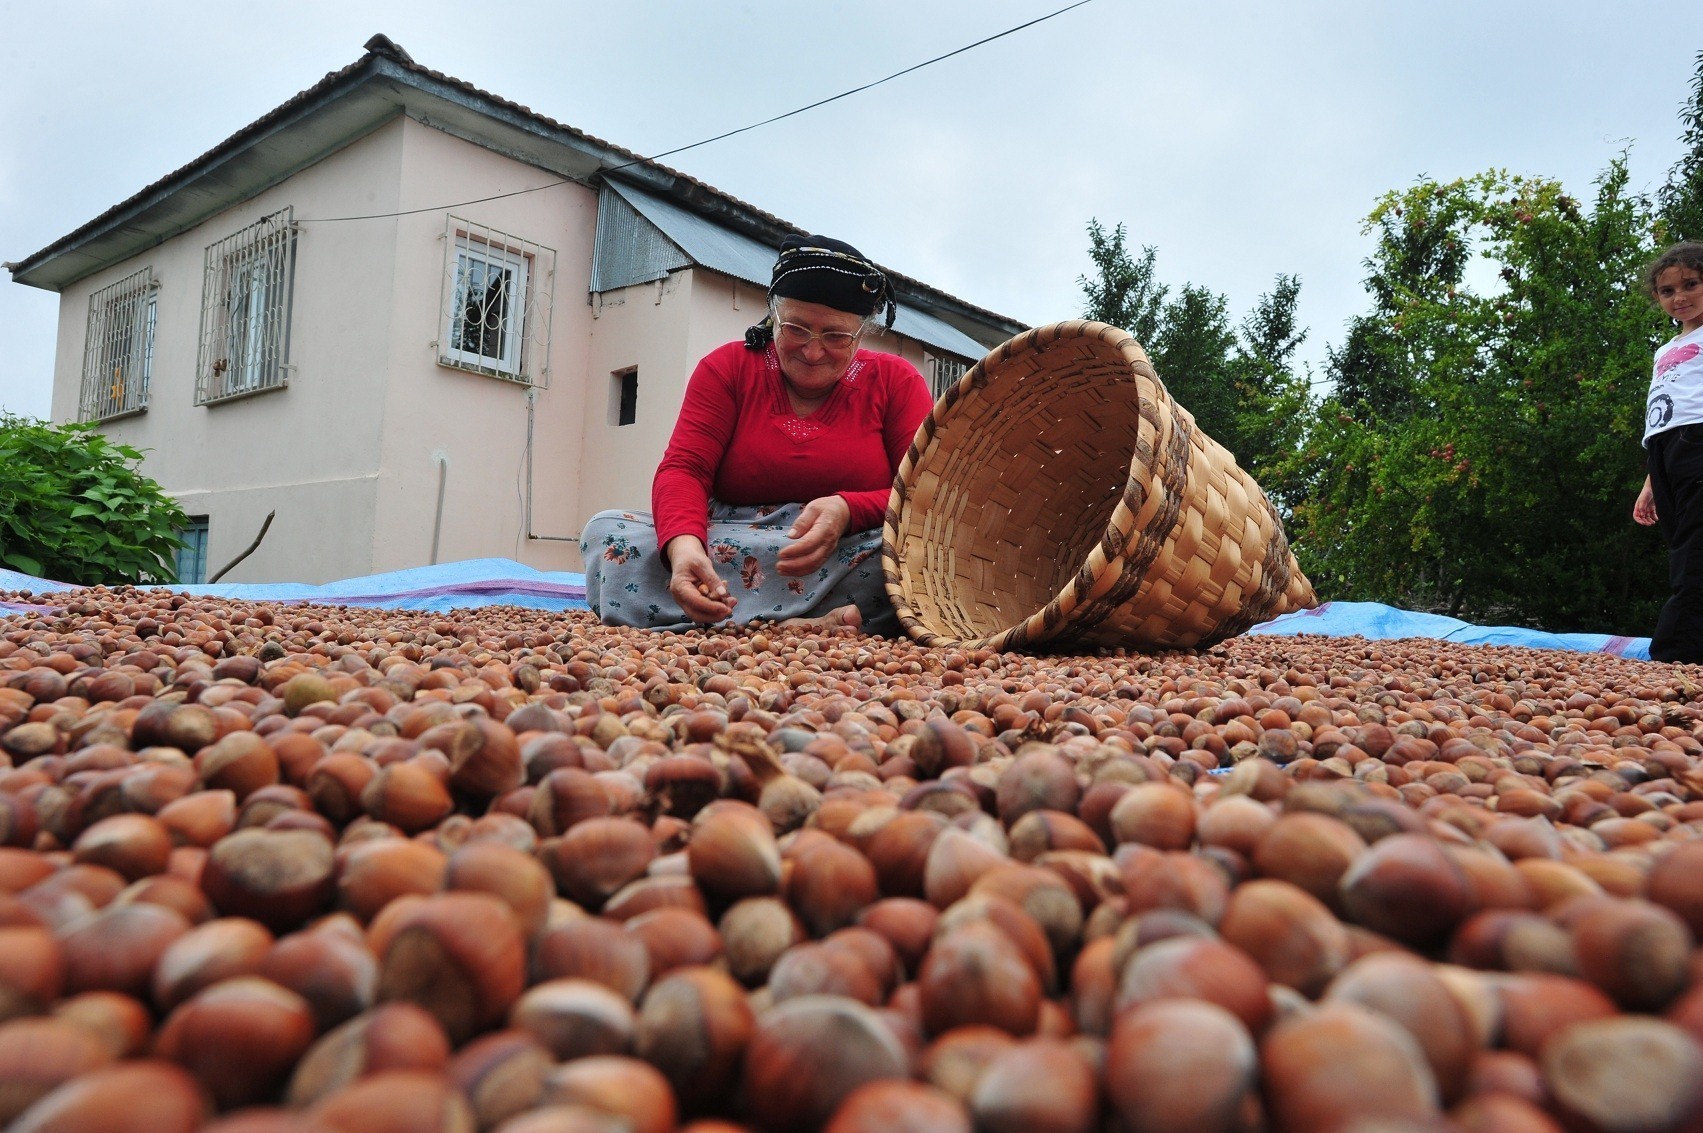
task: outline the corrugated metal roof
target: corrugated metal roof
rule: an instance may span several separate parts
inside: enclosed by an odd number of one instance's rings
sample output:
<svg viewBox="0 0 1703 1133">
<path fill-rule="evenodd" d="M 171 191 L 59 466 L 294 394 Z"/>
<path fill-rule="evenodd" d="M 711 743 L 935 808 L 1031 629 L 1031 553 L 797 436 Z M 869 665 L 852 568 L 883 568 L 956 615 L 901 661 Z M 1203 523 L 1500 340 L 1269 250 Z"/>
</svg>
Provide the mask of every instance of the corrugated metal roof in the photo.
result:
<svg viewBox="0 0 1703 1133">
<path fill-rule="evenodd" d="M 606 182 L 600 191 L 589 290 L 597 293 L 660 279 L 672 272 L 691 265 L 692 259 L 656 226 L 643 218 L 635 207 Z"/>
<path fill-rule="evenodd" d="M 619 206 L 608 208 L 612 196 L 630 207 L 633 215 L 647 221 L 694 264 L 766 288 L 778 250 L 630 185 L 608 179 L 600 208 L 597 251 L 594 258 L 593 291 L 651 281 L 682 265 L 659 267 L 668 260 L 643 233 L 621 232 L 616 227 L 627 213 Z M 937 349 L 972 361 L 986 354 L 986 347 L 951 325 L 925 311 L 900 303 L 893 328 L 894 332 Z M 608 214 L 613 222 L 605 235 L 604 216 Z"/>
</svg>

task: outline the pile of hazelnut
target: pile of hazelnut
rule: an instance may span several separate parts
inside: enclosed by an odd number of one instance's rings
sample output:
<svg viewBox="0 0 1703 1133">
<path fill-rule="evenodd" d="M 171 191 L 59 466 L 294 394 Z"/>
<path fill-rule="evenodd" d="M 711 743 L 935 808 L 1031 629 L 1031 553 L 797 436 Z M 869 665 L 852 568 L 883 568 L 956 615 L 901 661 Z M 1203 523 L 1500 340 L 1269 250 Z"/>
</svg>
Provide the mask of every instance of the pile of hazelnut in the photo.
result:
<svg viewBox="0 0 1703 1133">
<path fill-rule="evenodd" d="M 1244 637 L 1202 652 L 1033 657 L 783 627 L 652 634 L 508 606 L 444 614 L 261 604 L 99 588 L 46 596 L 0 594 L 15 612 L 0 618 L 0 1123 L 19 1133 L 417 1133 L 794 1133 L 1197 1133 L 1703 1131 L 1703 728 L 1697 670 L 1593 655 L 1423 642 Z"/>
</svg>

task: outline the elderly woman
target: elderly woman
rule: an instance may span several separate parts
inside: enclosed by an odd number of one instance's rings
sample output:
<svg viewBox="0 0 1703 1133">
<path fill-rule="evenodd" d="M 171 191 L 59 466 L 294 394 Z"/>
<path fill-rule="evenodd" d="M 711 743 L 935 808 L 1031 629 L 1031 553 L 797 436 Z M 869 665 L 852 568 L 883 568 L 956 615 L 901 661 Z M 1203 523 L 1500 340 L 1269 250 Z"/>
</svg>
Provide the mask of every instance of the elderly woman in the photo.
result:
<svg viewBox="0 0 1703 1133">
<path fill-rule="evenodd" d="M 605 511 L 588 520 L 581 537 L 589 605 L 605 622 L 660 629 L 763 619 L 849 626 L 896 636 L 898 621 L 885 595 L 880 566 L 880 528 L 894 475 L 932 401 L 915 367 L 897 356 L 860 349 L 861 338 L 875 325 L 891 327 L 896 308 L 886 275 L 851 245 L 824 237 L 808 236 L 784 240 L 770 280 L 768 319 L 703 358 L 690 378 L 674 432 L 653 480 L 651 514 Z"/>
</svg>

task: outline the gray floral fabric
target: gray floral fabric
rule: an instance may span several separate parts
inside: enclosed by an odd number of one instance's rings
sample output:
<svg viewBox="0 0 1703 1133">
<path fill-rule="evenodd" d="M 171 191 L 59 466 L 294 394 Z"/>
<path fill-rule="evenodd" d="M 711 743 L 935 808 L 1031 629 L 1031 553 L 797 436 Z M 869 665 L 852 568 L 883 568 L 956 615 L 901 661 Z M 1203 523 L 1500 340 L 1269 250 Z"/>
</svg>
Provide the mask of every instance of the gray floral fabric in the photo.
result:
<svg viewBox="0 0 1703 1133">
<path fill-rule="evenodd" d="M 863 616 L 865 633 L 898 636 L 901 628 L 885 592 L 881 569 L 881 531 L 871 530 L 847 534 L 823 566 L 806 578 L 782 576 L 775 569 L 776 555 L 790 542 L 787 533 L 802 510 L 803 504 L 735 506 L 710 501 L 707 550 L 737 602 L 731 619 L 732 623 L 819 616 L 846 604 L 856 604 Z M 580 547 L 585 566 L 587 602 L 604 623 L 655 629 L 703 628 L 688 620 L 667 589 L 671 574 L 659 551 L 651 513 L 613 510 L 598 513 L 583 526 Z"/>
</svg>

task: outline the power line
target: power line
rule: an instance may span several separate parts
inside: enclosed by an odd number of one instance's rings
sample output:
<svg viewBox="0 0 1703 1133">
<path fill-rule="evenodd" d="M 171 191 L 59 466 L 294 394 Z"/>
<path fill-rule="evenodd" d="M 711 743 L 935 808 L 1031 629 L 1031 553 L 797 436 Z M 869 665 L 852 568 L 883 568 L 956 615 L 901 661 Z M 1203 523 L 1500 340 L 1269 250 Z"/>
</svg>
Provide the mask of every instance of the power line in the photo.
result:
<svg viewBox="0 0 1703 1133">
<path fill-rule="evenodd" d="M 783 113 L 691 143 L 600 170 L 608 173 L 652 162 L 766 126 L 852 96 L 1037 25 L 1092 2 L 1092 0 L 1075 0 L 1074 3 L 872 81 Z M 297 224 L 341 222 L 391 218 L 456 208 L 524 195 L 572 183 L 567 177 L 547 184 L 455 203 L 383 213 L 297 220 Z"/>
</svg>

